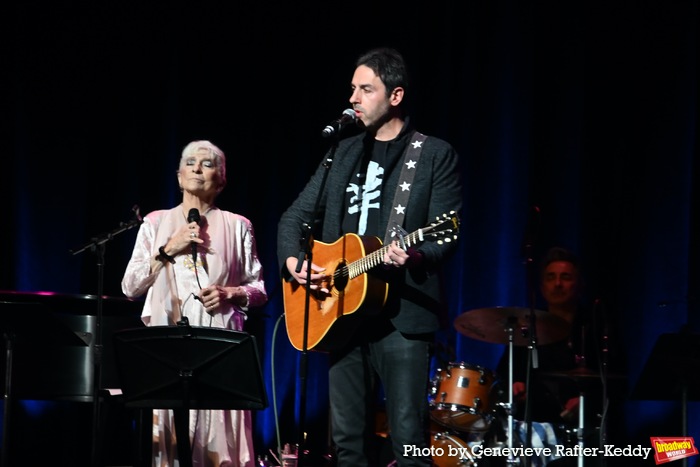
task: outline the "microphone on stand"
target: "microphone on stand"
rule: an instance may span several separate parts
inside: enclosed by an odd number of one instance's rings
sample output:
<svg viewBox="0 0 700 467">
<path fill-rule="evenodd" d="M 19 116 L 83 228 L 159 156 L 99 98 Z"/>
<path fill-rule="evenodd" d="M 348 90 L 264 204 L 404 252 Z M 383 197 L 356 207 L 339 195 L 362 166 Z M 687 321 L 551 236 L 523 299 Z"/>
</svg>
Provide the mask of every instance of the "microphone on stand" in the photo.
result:
<svg viewBox="0 0 700 467">
<path fill-rule="evenodd" d="M 340 132 L 346 126 L 351 123 L 355 123 L 357 118 L 354 109 L 345 109 L 342 114 L 341 117 L 333 121 L 322 130 L 322 136 L 327 138 Z"/>
</svg>

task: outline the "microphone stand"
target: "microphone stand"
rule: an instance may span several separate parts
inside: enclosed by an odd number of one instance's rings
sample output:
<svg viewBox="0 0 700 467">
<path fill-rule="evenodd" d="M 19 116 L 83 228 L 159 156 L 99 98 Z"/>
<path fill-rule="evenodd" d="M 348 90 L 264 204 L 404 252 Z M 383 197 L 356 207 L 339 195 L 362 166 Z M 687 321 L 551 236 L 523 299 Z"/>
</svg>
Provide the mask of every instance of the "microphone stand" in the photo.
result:
<svg viewBox="0 0 700 467">
<path fill-rule="evenodd" d="M 93 348 L 93 381 L 92 394 L 93 408 L 92 431 L 91 466 L 96 467 L 101 465 L 99 458 L 102 448 L 101 444 L 102 440 L 100 419 L 101 415 L 99 393 L 101 385 L 102 357 L 102 321 L 103 307 L 104 273 L 105 244 L 116 236 L 124 232 L 140 225 L 143 221 L 139 213 L 139 208 L 136 204 L 132 209 L 135 218 L 128 222 L 121 222 L 119 227 L 99 237 L 95 237 L 88 243 L 74 250 L 68 250 L 73 256 L 88 250 L 96 254 L 97 258 L 98 281 L 97 286 L 97 310 Z"/>
<path fill-rule="evenodd" d="M 305 453 L 305 419 L 307 388 L 308 350 L 308 336 L 311 289 L 311 280 L 313 256 L 312 252 L 313 236 L 312 232 L 314 223 L 318 217 L 320 202 L 339 142 L 339 131 L 332 136 L 332 144 L 323 163 L 324 171 L 322 180 L 315 203 L 311 221 L 303 224 L 304 233 L 300 239 L 300 250 L 295 272 L 300 273 L 304 260 L 307 264 L 305 291 L 305 302 L 302 345 L 299 376 L 300 380 L 300 417 L 298 437 L 298 455 L 297 466 L 302 466 Z"/>
</svg>

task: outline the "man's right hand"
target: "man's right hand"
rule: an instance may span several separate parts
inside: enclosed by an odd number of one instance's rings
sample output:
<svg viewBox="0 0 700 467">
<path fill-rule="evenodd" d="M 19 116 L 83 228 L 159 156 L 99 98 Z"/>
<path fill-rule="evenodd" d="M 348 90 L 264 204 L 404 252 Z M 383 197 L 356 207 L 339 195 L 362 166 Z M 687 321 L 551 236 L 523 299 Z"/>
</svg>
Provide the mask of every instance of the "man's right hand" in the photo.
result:
<svg viewBox="0 0 700 467">
<path fill-rule="evenodd" d="M 327 283 L 328 276 L 324 273 L 325 269 L 313 263 L 311 265 L 310 289 L 324 293 L 329 293 L 329 290 L 326 283 Z M 286 261 L 286 266 L 289 272 L 300 285 L 305 285 L 307 281 L 307 270 L 308 262 L 304 261 L 298 274 L 296 271 L 298 258 L 289 256 Z"/>
</svg>

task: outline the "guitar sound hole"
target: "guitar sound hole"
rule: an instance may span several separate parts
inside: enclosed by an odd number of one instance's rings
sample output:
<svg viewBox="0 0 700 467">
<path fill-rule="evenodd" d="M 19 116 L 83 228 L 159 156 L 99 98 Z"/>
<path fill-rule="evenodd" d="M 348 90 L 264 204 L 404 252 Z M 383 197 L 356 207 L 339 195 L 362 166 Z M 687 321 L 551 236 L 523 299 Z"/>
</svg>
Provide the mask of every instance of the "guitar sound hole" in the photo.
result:
<svg viewBox="0 0 700 467">
<path fill-rule="evenodd" d="M 335 271 L 333 275 L 333 287 L 341 292 L 344 290 L 348 283 L 349 279 L 348 274 L 348 270 L 345 263 L 341 263 Z"/>
</svg>

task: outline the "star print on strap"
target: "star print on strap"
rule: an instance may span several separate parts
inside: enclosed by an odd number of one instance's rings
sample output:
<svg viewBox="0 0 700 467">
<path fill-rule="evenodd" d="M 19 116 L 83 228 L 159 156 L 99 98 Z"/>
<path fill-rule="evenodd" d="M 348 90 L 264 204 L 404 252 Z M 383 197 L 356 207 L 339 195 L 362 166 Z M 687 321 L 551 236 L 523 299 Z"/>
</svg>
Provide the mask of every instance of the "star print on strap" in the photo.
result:
<svg viewBox="0 0 700 467">
<path fill-rule="evenodd" d="M 402 226 L 405 214 L 405 210 L 408 203 L 412 181 L 415 173 L 415 169 L 419 160 L 423 143 L 427 137 L 416 131 L 411 137 L 411 143 L 408 144 L 404 155 L 404 162 L 401 173 L 399 178 L 400 182 L 397 188 L 392 205 L 392 209 L 387 228 L 384 240 L 384 244 L 388 244 L 395 233 L 393 226 Z"/>
</svg>

